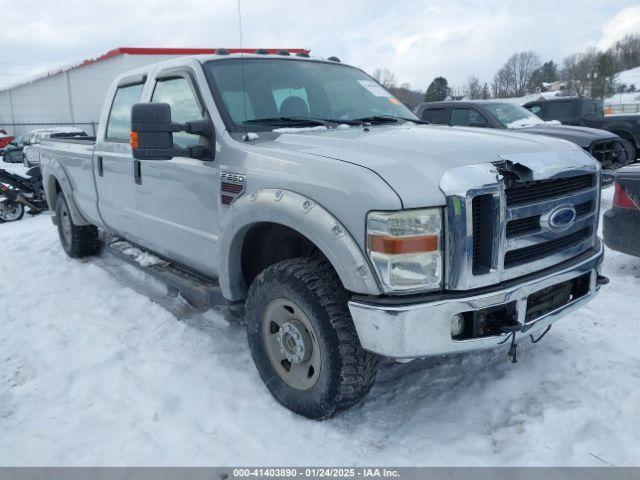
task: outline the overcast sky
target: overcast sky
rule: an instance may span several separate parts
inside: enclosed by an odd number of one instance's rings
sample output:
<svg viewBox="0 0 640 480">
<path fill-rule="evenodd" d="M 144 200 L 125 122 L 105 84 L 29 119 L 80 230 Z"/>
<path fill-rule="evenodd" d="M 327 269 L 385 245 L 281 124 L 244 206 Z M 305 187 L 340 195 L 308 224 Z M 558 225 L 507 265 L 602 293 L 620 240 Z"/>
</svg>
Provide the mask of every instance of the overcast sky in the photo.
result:
<svg viewBox="0 0 640 480">
<path fill-rule="evenodd" d="M 313 55 L 324 57 L 335 55 L 370 72 L 381 66 L 393 71 L 400 82 L 409 82 L 412 87 L 424 90 L 435 76 L 444 75 L 454 85 L 462 85 L 469 75 L 474 74 L 489 82 L 497 68 L 515 51 L 535 50 L 543 60 L 560 61 L 567 55 L 593 45 L 604 49 L 627 33 L 640 33 L 640 5 L 637 0 L 515 0 L 511 1 L 429 0 L 378 1 L 374 0 L 242 0 L 243 38 L 245 47 L 310 48 Z M 0 0 L 0 85 L 14 82 L 36 71 L 95 56 L 119 46 L 208 47 L 237 47 L 239 43 L 237 0 L 112 0 L 106 1 L 60 0 L 54 1 Z"/>
</svg>

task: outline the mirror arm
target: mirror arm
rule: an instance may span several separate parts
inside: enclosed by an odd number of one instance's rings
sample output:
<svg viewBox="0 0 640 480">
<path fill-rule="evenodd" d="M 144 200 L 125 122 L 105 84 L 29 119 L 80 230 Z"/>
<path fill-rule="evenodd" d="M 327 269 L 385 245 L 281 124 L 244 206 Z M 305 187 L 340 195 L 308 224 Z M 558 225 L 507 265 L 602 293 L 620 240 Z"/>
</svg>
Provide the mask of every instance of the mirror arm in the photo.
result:
<svg viewBox="0 0 640 480">
<path fill-rule="evenodd" d="M 173 147 L 173 156 L 180 156 L 202 160 L 213 160 L 213 156 L 211 155 L 211 151 L 207 148 L 203 146 L 199 145 L 191 145 L 184 148 L 176 146 Z"/>
<path fill-rule="evenodd" d="M 213 132 L 212 123 L 210 120 L 199 120 L 197 121 L 187 122 L 184 126 L 187 133 L 205 136 L 205 137 L 210 138 L 213 136 Z"/>
</svg>

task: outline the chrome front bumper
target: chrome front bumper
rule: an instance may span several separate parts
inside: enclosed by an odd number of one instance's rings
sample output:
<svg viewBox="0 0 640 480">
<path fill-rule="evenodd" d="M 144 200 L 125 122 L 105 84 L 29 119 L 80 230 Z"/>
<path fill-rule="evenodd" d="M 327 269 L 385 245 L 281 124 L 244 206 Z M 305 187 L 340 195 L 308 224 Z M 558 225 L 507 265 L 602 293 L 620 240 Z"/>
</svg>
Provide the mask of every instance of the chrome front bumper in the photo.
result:
<svg viewBox="0 0 640 480">
<path fill-rule="evenodd" d="M 527 330 L 516 333 L 516 340 L 544 329 L 555 321 L 591 300 L 596 294 L 599 288 L 596 281 L 605 250 L 599 241 L 597 248 L 589 254 L 581 256 L 567 266 L 546 274 L 499 289 L 474 295 L 445 297 L 431 301 L 401 305 L 380 303 L 376 301 L 356 300 L 349 302 L 349 308 L 363 348 L 380 355 L 400 359 L 408 359 L 494 348 L 504 342 L 510 334 L 506 334 L 463 340 L 453 340 L 451 333 L 451 318 L 458 313 L 481 310 L 517 301 L 518 322 Z M 585 274 L 591 274 L 588 293 L 532 321 L 525 323 L 528 296 L 551 286 L 579 277 Z"/>
</svg>

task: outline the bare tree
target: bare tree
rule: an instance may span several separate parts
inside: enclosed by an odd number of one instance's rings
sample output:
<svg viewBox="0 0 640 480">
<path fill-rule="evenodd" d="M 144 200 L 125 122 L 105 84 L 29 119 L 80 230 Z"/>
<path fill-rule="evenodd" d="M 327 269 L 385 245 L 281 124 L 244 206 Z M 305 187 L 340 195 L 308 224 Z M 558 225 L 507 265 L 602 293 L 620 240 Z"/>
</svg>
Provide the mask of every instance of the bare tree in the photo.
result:
<svg viewBox="0 0 640 480">
<path fill-rule="evenodd" d="M 472 75 L 468 78 L 463 90 L 465 96 L 472 100 L 478 99 L 482 98 L 482 85 L 478 77 Z"/>
<path fill-rule="evenodd" d="M 397 81 L 395 74 L 386 68 L 382 69 L 378 68 L 374 72 L 372 76 L 382 85 L 386 88 L 391 88 L 395 86 Z"/>
<path fill-rule="evenodd" d="M 503 98 L 513 96 L 512 92 L 513 90 L 514 81 L 510 71 L 505 65 L 494 75 L 493 86 L 493 94 L 494 98 Z"/>
<path fill-rule="evenodd" d="M 532 75 L 540 66 L 540 61 L 538 55 L 530 51 L 514 53 L 498 71 L 494 76 L 493 89 L 495 98 L 504 97 L 517 97 L 522 96 L 528 93 Z"/>
<path fill-rule="evenodd" d="M 628 34 L 620 40 L 615 43 L 610 49 L 614 56 L 616 61 L 616 67 L 617 71 L 621 71 L 631 69 L 640 66 L 640 34 Z"/>
<path fill-rule="evenodd" d="M 590 88 L 591 83 L 597 74 L 598 52 L 595 48 L 589 48 L 583 53 L 573 54 L 565 58 L 563 62 L 563 68 L 561 72 L 561 77 L 567 84 L 567 93 L 581 96 L 586 94 Z"/>
</svg>

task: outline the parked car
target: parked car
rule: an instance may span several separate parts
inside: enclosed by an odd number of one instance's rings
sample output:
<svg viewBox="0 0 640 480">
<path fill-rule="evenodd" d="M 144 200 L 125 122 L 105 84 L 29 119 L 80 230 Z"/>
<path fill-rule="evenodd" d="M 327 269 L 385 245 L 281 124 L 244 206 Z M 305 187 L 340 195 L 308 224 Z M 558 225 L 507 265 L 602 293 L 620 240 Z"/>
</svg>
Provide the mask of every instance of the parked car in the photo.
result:
<svg viewBox="0 0 640 480">
<path fill-rule="evenodd" d="M 40 129 L 30 132 L 31 136 L 29 143 L 26 144 L 23 149 L 23 163 L 27 168 L 39 165 L 40 163 L 40 156 L 39 145 L 42 140 L 49 138 L 70 138 L 80 136 L 87 136 L 87 133 L 82 130 L 70 127 L 56 127 L 58 128 Z"/>
<path fill-rule="evenodd" d="M 604 116 L 602 101 L 580 97 L 560 97 L 551 99 L 529 102 L 523 106 L 545 120 L 557 120 L 566 125 L 580 125 L 610 131 L 623 139 L 628 152 L 628 157 L 632 163 L 638 159 L 640 144 L 640 114 L 630 115 L 614 115 Z"/>
<path fill-rule="evenodd" d="M 640 257 L 640 165 L 633 165 L 615 172 L 615 190 L 612 208 L 605 212 L 603 220 L 603 233 L 605 244 L 614 250 Z"/>
<path fill-rule="evenodd" d="M 605 169 L 612 169 L 619 168 L 627 163 L 627 155 L 624 145 L 618 136 L 610 132 L 593 128 L 563 125 L 558 122 L 546 122 L 522 106 L 507 102 L 496 100 L 476 101 L 448 101 L 423 103 L 417 107 L 416 114 L 423 120 L 437 124 L 502 129 L 524 133 L 554 137 L 570 141 L 578 145 L 587 151 L 597 159 Z"/>
<path fill-rule="evenodd" d="M 0 155 L 1 157 L 4 153 L 4 149 L 14 140 L 14 136 L 8 134 L 5 129 L 0 129 Z"/>
<path fill-rule="evenodd" d="M 538 340 L 558 318 L 593 299 L 604 279 L 598 275 L 604 249 L 597 235 L 601 166 L 582 149 L 569 142 L 506 132 L 424 125 L 386 89 L 361 70 L 330 60 L 280 54 L 231 55 L 221 50 L 217 55 L 185 57 L 136 69 L 117 78 L 107 93 L 96 139 L 47 139 L 41 143 L 41 164 L 47 199 L 54 213 L 62 248 L 71 258 L 92 255 L 99 250 L 99 229 L 113 251 L 123 239 L 162 260 L 142 267 L 184 293 L 210 304 L 222 302 L 245 307 L 248 343 L 258 371 L 273 396 L 287 408 L 310 418 L 326 418 L 355 404 L 372 388 L 379 356 L 404 360 L 494 348 L 508 342 L 511 361 L 517 361 L 518 343 L 534 334 Z"/>
<path fill-rule="evenodd" d="M 4 162 L 11 163 L 24 163 L 24 157 L 23 150 L 25 146 L 29 144 L 32 138 L 32 133 L 26 133 L 28 134 L 21 135 L 17 137 L 11 142 L 6 146 L 4 153 Z"/>
</svg>

